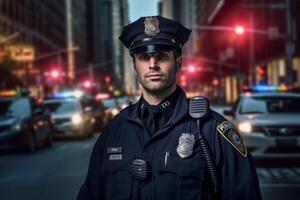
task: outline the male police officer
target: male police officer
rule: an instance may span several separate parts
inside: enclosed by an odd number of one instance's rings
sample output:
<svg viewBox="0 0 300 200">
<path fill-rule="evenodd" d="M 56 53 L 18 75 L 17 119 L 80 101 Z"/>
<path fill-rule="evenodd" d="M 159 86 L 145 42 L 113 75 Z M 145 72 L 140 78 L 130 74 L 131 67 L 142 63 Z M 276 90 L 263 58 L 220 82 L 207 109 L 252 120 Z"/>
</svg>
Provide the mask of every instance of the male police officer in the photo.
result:
<svg viewBox="0 0 300 200">
<path fill-rule="evenodd" d="M 120 39 L 130 52 L 138 79 L 142 87 L 142 96 L 139 101 L 123 110 L 105 127 L 95 145 L 91 157 L 87 177 L 78 195 L 77 200 L 106 199 L 110 200 L 117 199 L 173 199 L 207 199 L 213 186 L 209 175 L 204 153 L 199 144 L 197 133 L 197 124 L 189 115 L 189 103 L 183 90 L 176 85 L 176 75 L 181 68 L 181 48 L 187 40 L 191 31 L 175 21 L 158 16 L 142 17 L 136 21 L 124 27 Z M 258 179 L 250 156 L 241 138 L 231 123 L 210 109 L 207 117 L 201 120 L 202 126 L 201 130 L 207 141 L 216 168 L 218 193 L 218 199 L 243 200 L 250 200 L 261 199 Z"/>
</svg>

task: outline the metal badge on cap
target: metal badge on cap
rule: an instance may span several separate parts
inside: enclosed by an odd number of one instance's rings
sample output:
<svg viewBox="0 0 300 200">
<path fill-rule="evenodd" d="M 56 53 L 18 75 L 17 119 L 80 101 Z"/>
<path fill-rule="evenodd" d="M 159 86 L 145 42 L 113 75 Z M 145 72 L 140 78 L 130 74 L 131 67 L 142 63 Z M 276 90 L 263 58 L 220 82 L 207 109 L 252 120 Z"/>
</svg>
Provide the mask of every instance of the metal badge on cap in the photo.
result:
<svg viewBox="0 0 300 200">
<path fill-rule="evenodd" d="M 159 24 L 159 19 L 158 21 L 157 17 L 146 17 L 144 23 L 145 29 L 144 31 L 147 36 L 155 36 L 159 34 L 160 33 Z"/>
<path fill-rule="evenodd" d="M 179 138 L 179 143 L 177 148 L 177 152 L 180 157 L 182 158 L 186 158 L 192 155 L 193 151 L 194 143 L 195 145 L 195 140 L 194 135 L 187 133 L 183 133 Z"/>
</svg>

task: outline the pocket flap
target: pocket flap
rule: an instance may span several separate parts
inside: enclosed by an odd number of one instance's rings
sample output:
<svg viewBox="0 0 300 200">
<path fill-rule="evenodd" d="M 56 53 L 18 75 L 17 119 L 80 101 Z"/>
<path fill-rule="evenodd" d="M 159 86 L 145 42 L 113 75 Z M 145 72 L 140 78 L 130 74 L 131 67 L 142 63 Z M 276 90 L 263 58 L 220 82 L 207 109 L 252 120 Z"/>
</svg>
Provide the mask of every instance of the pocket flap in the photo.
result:
<svg viewBox="0 0 300 200">
<path fill-rule="evenodd" d="M 105 168 L 107 172 L 109 172 L 113 173 L 117 171 L 126 171 L 130 172 L 130 169 L 132 162 L 131 160 L 111 160 L 113 161 L 108 161 L 108 162 Z"/>
<path fill-rule="evenodd" d="M 200 162 L 196 162 L 196 160 L 191 160 L 181 159 L 171 158 L 173 159 L 169 159 L 167 165 L 164 164 L 164 162 L 161 162 L 160 168 L 159 166 L 157 170 L 160 173 L 173 173 L 183 178 L 184 177 L 193 177 L 198 179 L 201 180 L 203 179 L 203 175 L 204 165 L 199 163 Z"/>
</svg>

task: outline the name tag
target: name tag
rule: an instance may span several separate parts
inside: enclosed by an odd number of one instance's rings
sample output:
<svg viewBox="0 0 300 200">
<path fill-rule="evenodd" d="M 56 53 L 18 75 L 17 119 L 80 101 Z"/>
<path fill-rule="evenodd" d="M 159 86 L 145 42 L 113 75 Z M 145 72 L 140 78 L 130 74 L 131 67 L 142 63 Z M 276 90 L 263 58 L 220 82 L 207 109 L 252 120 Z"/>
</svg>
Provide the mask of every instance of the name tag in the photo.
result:
<svg viewBox="0 0 300 200">
<path fill-rule="evenodd" d="M 109 160 L 122 160 L 122 154 L 112 154 L 110 155 L 109 156 Z"/>
<path fill-rule="evenodd" d="M 122 153 L 122 147 L 108 147 L 107 149 L 107 153 L 110 154 L 118 153 Z"/>
</svg>

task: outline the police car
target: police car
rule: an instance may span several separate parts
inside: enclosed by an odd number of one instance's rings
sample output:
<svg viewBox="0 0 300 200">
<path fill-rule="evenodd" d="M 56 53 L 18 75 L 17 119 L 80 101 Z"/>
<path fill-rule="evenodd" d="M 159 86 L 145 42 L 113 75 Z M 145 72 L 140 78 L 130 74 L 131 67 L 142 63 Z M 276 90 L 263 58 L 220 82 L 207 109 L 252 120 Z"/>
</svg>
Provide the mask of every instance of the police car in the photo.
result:
<svg viewBox="0 0 300 200">
<path fill-rule="evenodd" d="M 11 90 L 5 91 L 0 91 L 0 150 L 15 149 L 21 149 L 25 150 L 30 153 L 35 151 L 38 146 L 52 146 L 52 142 L 51 121 L 50 115 L 43 105 L 42 101 L 29 96 L 27 92 L 19 92 Z"/>
<path fill-rule="evenodd" d="M 236 101 L 231 110 L 225 110 L 223 115 L 231 117 L 232 122 L 235 124 L 243 138 L 248 148 L 252 153 L 253 156 L 258 157 L 300 157 L 300 94 L 281 92 L 283 88 L 272 86 L 258 86 L 251 89 L 251 92 L 247 92 L 241 95 L 237 101 Z"/>
<path fill-rule="evenodd" d="M 72 137 L 85 138 L 93 135 L 93 120 L 92 115 L 90 109 L 85 109 L 79 99 L 71 95 L 67 95 L 63 92 L 61 93 L 56 93 L 50 98 L 46 98 L 44 101 L 46 107 L 50 110 L 53 121 L 53 131 L 56 138 L 68 137 Z"/>
</svg>

